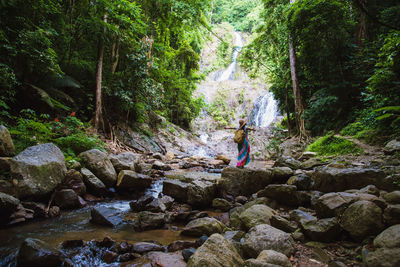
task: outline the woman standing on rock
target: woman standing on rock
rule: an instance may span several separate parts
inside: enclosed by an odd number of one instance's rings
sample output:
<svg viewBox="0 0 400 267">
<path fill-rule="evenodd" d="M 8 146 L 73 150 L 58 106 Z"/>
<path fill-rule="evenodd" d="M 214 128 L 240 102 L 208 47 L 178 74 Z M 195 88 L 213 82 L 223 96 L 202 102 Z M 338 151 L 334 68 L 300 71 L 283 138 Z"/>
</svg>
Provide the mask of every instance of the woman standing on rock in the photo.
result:
<svg viewBox="0 0 400 267">
<path fill-rule="evenodd" d="M 233 128 L 227 127 L 224 129 L 235 129 L 235 135 L 234 140 L 238 145 L 238 161 L 236 167 L 241 168 L 242 168 L 250 162 L 250 144 L 248 138 L 248 131 L 255 131 L 255 129 L 250 128 L 246 126 L 247 124 L 247 118 L 244 118 L 239 120 L 239 127 L 237 128 Z"/>
</svg>

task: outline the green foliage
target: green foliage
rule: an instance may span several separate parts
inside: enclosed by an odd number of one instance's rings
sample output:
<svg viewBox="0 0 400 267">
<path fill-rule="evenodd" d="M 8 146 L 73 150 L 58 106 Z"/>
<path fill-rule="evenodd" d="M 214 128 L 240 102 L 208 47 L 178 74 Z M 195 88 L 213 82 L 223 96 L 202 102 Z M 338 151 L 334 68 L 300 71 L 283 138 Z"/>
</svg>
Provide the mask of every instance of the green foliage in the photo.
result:
<svg viewBox="0 0 400 267">
<path fill-rule="evenodd" d="M 86 135 L 87 134 L 81 132 L 81 133 L 74 134 L 63 137 L 61 137 L 54 139 L 54 141 L 58 146 L 61 150 L 67 153 L 67 155 L 77 155 L 85 151 L 96 148 L 98 149 L 102 149 L 103 145 L 101 141 L 96 136 L 90 137 Z"/>
<path fill-rule="evenodd" d="M 358 134 L 360 132 L 364 130 L 366 130 L 364 125 L 360 122 L 356 121 L 358 122 L 351 123 L 349 124 L 340 131 L 340 134 L 346 136 L 354 136 Z"/>
<path fill-rule="evenodd" d="M 323 156 L 334 155 L 338 155 L 353 154 L 362 153 L 362 149 L 352 142 L 342 137 L 335 136 L 333 133 L 329 133 L 326 135 L 318 139 L 313 143 L 308 146 L 306 150 L 315 152 L 319 155 Z"/>
</svg>

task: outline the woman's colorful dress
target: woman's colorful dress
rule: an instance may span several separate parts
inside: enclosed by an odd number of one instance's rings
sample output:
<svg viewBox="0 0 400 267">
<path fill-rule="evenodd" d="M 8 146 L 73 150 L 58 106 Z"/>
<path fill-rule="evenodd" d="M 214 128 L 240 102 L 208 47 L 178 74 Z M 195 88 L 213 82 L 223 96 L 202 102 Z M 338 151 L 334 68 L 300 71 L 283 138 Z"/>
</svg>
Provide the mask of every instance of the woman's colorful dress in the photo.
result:
<svg viewBox="0 0 400 267">
<path fill-rule="evenodd" d="M 238 161 L 236 166 L 238 167 L 242 167 L 246 165 L 250 162 L 250 146 L 248 138 L 248 131 L 245 125 L 244 128 L 246 135 L 244 142 L 242 144 L 238 144 Z"/>
</svg>

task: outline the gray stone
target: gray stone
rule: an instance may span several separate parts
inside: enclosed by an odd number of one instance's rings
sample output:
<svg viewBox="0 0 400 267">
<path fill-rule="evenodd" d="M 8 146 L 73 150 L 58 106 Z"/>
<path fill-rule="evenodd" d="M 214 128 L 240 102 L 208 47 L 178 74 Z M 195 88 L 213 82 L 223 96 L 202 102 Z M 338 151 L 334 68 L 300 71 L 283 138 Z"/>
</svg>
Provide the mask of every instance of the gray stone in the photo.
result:
<svg viewBox="0 0 400 267">
<path fill-rule="evenodd" d="M 357 199 L 357 195 L 343 192 L 335 193 L 329 193 L 325 194 L 319 198 L 315 202 L 314 207 L 319 218 L 327 218 L 335 216 L 341 215 L 348 206 Z"/>
<path fill-rule="evenodd" d="M 163 194 L 173 197 L 175 200 L 186 203 L 188 199 L 188 192 L 189 184 L 187 183 L 182 182 L 178 180 L 171 179 L 167 179 L 163 181 Z"/>
<path fill-rule="evenodd" d="M 233 245 L 220 234 L 212 234 L 207 240 L 201 247 L 197 249 L 195 253 L 191 256 L 189 261 L 187 265 L 189 267 L 211 267 L 209 266 L 218 267 L 241 267 L 245 265 L 243 260 Z"/>
<path fill-rule="evenodd" d="M 20 203 L 19 199 L 13 197 L 13 196 L 6 194 L 0 192 L 0 214 L 8 216 L 17 209 L 17 208 Z"/>
<path fill-rule="evenodd" d="M 117 173 L 118 173 L 123 170 L 129 170 L 136 171 L 135 165 L 138 165 L 140 162 L 141 156 L 140 154 L 136 154 L 132 152 L 125 152 L 115 155 L 110 155 L 109 158 Z"/>
<path fill-rule="evenodd" d="M 133 171 L 129 170 L 122 170 L 118 175 L 117 181 L 116 185 L 118 190 L 127 191 L 142 191 L 150 187 L 153 181 L 152 178 L 146 175 L 137 173 Z"/>
<path fill-rule="evenodd" d="M 134 253 L 144 254 L 152 251 L 165 251 L 165 248 L 162 246 L 154 243 L 146 242 L 140 242 L 134 244 L 132 249 Z"/>
<path fill-rule="evenodd" d="M 308 238 L 314 241 L 327 242 L 332 242 L 337 240 L 340 236 L 341 229 L 336 218 L 326 218 L 321 220 L 304 222 L 301 226 L 302 226 L 303 231 Z"/>
<path fill-rule="evenodd" d="M 297 223 L 289 221 L 282 217 L 278 215 L 275 215 L 270 218 L 270 225 L 285 232 L 290 233 L 295 232 L 298 227 Z"/>
<path fill-rule="evenodd" d="M 99 207 L 93 207 L 91 210 L 91 221 L 92 223 L 101 225 L 114 227 L 122 223 L 123 222 L 123 218 L 122 218 L 120 213 L 121 212 L 116 209 L 106 207 L 102 206 L 97 206 Z"/>
<path fill-rule="evenodd" d="M 310 170 L 314 168 L 322 165 L 326 165 L 325 161 L 324 163 L 320 158 L 310 158 L 302 163 L 301 168 L 306 170 Z"/>
<path fill-rule="evenodd" d="M 188 188 L 187 195 L 188 196 L 187 203 L 194 206 L 201 207 L 208 207 L 211 205 L 212 201 L 215 197 L 217 192 L 217 188 L 215 183 L 207 181 L 195 180 L 196 181 L 192 181 L 192 182 Z"/>
<path fill-rule="evenodd" d="M 98 178 L 89 170 L 85 168 L 82 168 L 81 171 L 82 177 L 85 184 L 89 192 L 93 194 L 98 196 L 102 196 L 106 195 L 107 191 L 107 189 L 103 182 Z"/>
<path fill-rule="evenodd" d="M 70 189 L 63 189 L 61 190 L 56 192 L 54 199 L 56 204 L 57 205 L 61 208 L 66 209 L 73 209 L 80 208 L 86 205 L 86 204 L 74 190 Z"/>
<path fill-rule="evenodd" d="M 287 182 L 287 184 L 296 186 L 298 190 L 309 190 L 313 187 L 314 183 L 314 182 L 311 177 L 305 174 L 299 174 L 297 175 L 291 176 Z"/>
<path fill-rule="evenodd" d="M 92 172 L 108 187 L 112 187 L 116 184 L 117 178 L 117 174 L 111 162 L 108 158 L 107 154 L 97 149 L 91 149 L 93 150 L 86 151 L 80 154 L 79 156 L 82 160 L 85 166 Z"/>
<path fill-rule="evenodd" d="M 364 193 L 374 195 L 378 197 L 379 197 L 380 193 L 380 190 L 374 185 L 369 185 L 365 187 L 360 189 L 360 193 Z"/>
<path fill-rule="evenodd" d="M 137 214 L 137 217 L 135 222 L 134 225 L 135 230 L 140 231 L 142 231 L 152 229 L 157 229 L 163 227 L 165 223 L 165 214 L 163 213 L 155 213 L 146 211 L 142 211 Z"/>
<path fill-rule="evenodd" d="M 5 126 L 1 125 L 0 126 L 0 157 L 9 157 L 14 156 L 15 152 L 15 148 L 10 134 L 8 130 Z"/>
<path fill-rule="evenodd" d="M 286 183 L 286 182 L 294 173 L 294 172 L 291 168 L 287 167 L 276 167 L 271 169 L 274 183 Z"/>
<path fill-rule="evenodd" d="M 299 197 L 296 186 L 292 185 L 282 184 L 272 184 L 270 185 L 269 185 L 264 189 L 258 192 L 257 193 L 257 197 L 267 197 L 275 200 L 279 202 L 280 203 L 291 206 L 298 206 L 303 204 Z"/>
<path fill-rule="evenodd" d="M 258 256 L 261 251 L 266 250 L 274 250 L 282 253 L 288 256 L 292 255 L 295 251 L 295 243 L 293 239 L 290 234 L 284 232 L 271 226 L 266 224 L 262 224 L 254 227 L 248 232 L 244 238 L 243 249 L 247 256 L 254 258 Z"/>
<path fill-rule="evenodd" d="M 260 267 L 271 266 L 292 267 L 292 265 L 290 261 L 287 256 L 279 252 L 272 250 L 263 250 L 258 256 L 256 259 L 251 259 L 246 261 L 246 267 Z"/>
<path fill-rule="evenodd" d="M 190 221 L 184 228 L 181 233 L 183 235 L 192 236 L 196 236 L 201 237 L 199 236 L 205 235 L 209 236 L 214 233 L 223 233 L 226 228 L 226 226 L 222 223 L 214 218 L 206 217 L 202 218 L 201 218 Z"/>
<path fill-rule="evenodd" d="M 224 199 L 220 198 L 214 198 L 212 202 L 212 206 L 215 210 L 216 209 L 223 211 L 227 211 L 230 210 L 232 205 L 231 204 L 230 202 Z"/>
<path fill-rule="evenodd" d="M 282 156 L 277 159 L 274 164 L 274 167 L 288 167 L 292 169 L 298 169 L 300 168 L 302 163 L 301 162 L 297 160 L 292 157 L 288 156 Z"/>
<path fill-rule="evenodd" d="M 396 140 L 395 138 L 394 140 L 392 140 L 388 143 L 387 144 L 384 148 L 385 153 L 390 154 L 392 154 L 396 152 L 400 151 L 400 141 Z"/>
<path fill-rule="evenodd" d="M 17 257 L 18 266 L 36 266 L 41 267 L 41 266 L 45 267 L 50 266 L 62 266 L 64 259 L 64 257 L 61 252 L 52 248 L 46 243 L 38 239 L 29 238 L 25 239 L 20 248 Z"/>
<path fill-rule="evenodd" d="M 266 205 L 258 204 L 250 207 L 241 213 L 239 217 L 246 229 L 247 230 L 257 225 L 262 224 L 270 224 L 270 220 L 271 218 L 275 213 L 275 211 Z"/>
<path fill-rule="evenodd" d="M 58 147 L 51 143 L 48 143 L 35 146 L 29 147 L 13 158 L 10 162 L 10 177 L 13 182 L 14 187 L 13 195 L 19 198 L 36 197 L 42 197 L 51 193 L 63 181 L 67 169 L 66 169 L 64 156 Z"/>
<path fill-rule="evenodd" d="M 314 216 L 313 216 L 306 212 L 299 209 L 294 210 L 290 211 L 290 216 L 291 220 L 295 221 L 300 224 L 304 224 L 304 223 L 312 221 L 316 221 L 318 219 Z"/>
<path fill-rule="evenodd" d="M 374 247 L 383 248 L 400 248 L 400 224 L 399 224 L 391 226 L 382 232 L 375 238 L 373 243 Z"/>
<path fill-rule="evenodd" d="M 385 208 L 384 213 L 384 219 L 386 223 L 386 224 L 390 225 L 399 224 L 400 222 L 400 204 L 396 204 L 394 205 L 389 205 Z"/>
<path fill-rule="evenodd" d="M 383 197 L 388 203 L 395 204 L 400 204 L 400 191 L 392 191 L 394 192 L 387 193 L 383 195 Z"/>
</svg>

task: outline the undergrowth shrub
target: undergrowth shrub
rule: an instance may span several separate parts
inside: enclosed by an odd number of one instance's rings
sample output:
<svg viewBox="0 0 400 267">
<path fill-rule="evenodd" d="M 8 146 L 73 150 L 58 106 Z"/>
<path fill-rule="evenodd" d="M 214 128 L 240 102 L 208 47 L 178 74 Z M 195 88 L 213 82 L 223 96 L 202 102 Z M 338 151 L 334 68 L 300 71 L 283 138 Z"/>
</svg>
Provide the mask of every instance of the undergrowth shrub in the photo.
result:
<svg viewBox="0 0 400 267">
<path fill-rule="evenodd" d="M 319 155 L 324 156 L 333 155 L 337 155 L 354 154 L 361 153 L 364 151 L 354 143 L 344 138 L 336 136 L 331 132 L 325 136 L 320 138 L 313 143 L 307 147 L 307 151 L 315 152 Z"/>
</svg>

